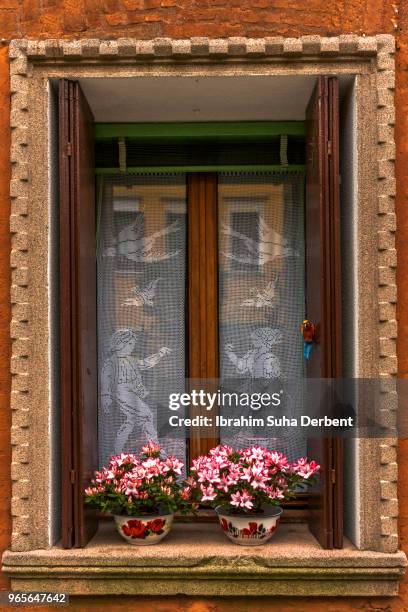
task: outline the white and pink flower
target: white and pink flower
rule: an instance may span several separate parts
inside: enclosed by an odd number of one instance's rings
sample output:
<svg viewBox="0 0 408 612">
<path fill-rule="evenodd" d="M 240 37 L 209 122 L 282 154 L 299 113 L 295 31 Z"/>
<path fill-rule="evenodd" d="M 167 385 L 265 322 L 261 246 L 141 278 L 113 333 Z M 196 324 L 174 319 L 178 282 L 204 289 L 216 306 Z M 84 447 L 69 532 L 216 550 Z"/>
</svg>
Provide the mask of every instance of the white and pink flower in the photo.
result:
<svg viewBox="0 0 408 612">
<path fill-rule="evenodd" d="M 240 508 L 249 509 L 249 510 L 253 508 L 253 505 L 252 501 L 253 497 L 245 490 L 241 491 L 243 492 L 239 491 L 231 494 L 231 502 L 230 500 L 231 505 Z"/>
<path fill-rule="evenodd" d="M 142 447 L 142 453 L 147 455 L 148 456 L 159 456 L 161 451 L 161 449 L 160 445 L 150 440 L 147 444 Z"/>
<path fill-rule="evenodd" d="M 176 474 L 181 475 L 184 465 L 182 461 L 178 460 L 175 456 L 170 456 L 165 460 L 165 464 L 168 469 L 173 470 Z"/>
<path fill-rule="evenodd" d="M 200 487 L 202 494 L 201 500 L 202 502 L 207 501 L 212 501 L 214 500 L 216 496 L 216 492 L 212 484 L 210 484 L 206 487 L 202 485 Z"/>
<path fill-rule="evenodd" d="M 320 465 L 313 461 L 308 462 L 307 457 L 297 459 L 294 463 L 293 462 L 291 467 L 293 471 L 298 475 L 304 479 L 308 479 L 315 475 L 320 469 Z"/>
<path fill-rule="evenodd" d="M 105 512 L 112 512 L 131 516 L 140 513 L 148 513 L 155 509 L 164 507 L 172 511 L 179 509 L 184 512 L 194 506 L 185 492 L 185 487 L 180 478 L 184 466 L 183 462 L 173 456 L 161 457 L 161 447 L 154 442 L 150 442 L 142 448 L 140 455 L 125 453 L 111 457 L 109 464 L 94 473 L 94 477 L 89 486 L 85 489 L 85 502 L 93 508 L 97 508 Z"/>
<path fill-rule="evenodd" d="M 282 501 L 293 496 L 299 485 L 311 483 L 313 478 L 319 471 L 319 467 L 315 461 L 309 461 L 305 458 L 301 458 L 292 463 L 281 453 L 256 446 L 243 449 L 235 450 L 228 446 L 219 446 L 210 450 L 208 454 L 201 456 L 194 460 L 188 482 L 188 488 L 192 497 L 198 502 L 209 502 L 215 506 L 219 505 L 236 511 L 255 512 L 265 504 L 278 504 Z"/>
</svg>

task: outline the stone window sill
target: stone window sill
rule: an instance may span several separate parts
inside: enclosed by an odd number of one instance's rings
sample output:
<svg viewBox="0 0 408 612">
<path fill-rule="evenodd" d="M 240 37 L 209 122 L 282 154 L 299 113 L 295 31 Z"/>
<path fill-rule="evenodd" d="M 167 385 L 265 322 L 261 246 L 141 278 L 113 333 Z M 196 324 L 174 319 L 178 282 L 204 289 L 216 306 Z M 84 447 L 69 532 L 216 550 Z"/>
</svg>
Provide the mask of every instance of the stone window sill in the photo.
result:
<svg viewBox="0 0 408 612">
<path fill-rule="evenodd" d="M 161 543 L 154 546 L 140 547 L 127 545 L 115 531 L 112 523 L 103 521 L 98 532 L 86 548 L 65 550 L 57 546 L 51 549 L 22 552 L 7 551 L 3 557 L 3 571 L 12 578 L 12 589 L 32 591 L 59 591 L 74 594 L 109 594 L 172 595 L 179 594 L 209 596 L 249 595 L 253 596 L 270 595 L 393 596 L 397 594 L 399 583 L 405 571 L 406 559 L 404 553 L 390 554 L 358 550 L 346 540 L 344 548 L 340 550 L 323 550 L 304 524 L 283 524 L 269 544 L 259 547 L 242 547 L 229 542 L 216 524 L 176 523 L 171 534 Z"/>
</svg>

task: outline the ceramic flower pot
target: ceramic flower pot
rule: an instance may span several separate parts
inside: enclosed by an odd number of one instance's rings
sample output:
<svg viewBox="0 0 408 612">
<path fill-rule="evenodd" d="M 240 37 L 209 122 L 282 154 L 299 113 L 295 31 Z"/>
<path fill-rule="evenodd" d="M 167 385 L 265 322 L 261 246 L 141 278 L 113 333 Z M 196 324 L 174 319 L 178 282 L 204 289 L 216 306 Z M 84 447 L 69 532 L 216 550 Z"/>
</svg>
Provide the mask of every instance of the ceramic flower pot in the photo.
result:
<svg viewBox="0 0 408 612">
<path fill-rule="evenodd" d="M 230 514 L 229 511 L 221 506 L 217 506 L 216 510 L 220 524 L 226 536 L 234 543 L 247 546 L 255 546 L 264 544 L 270 539 L 277 529 L 283 509 L 277 506 L 265 506 L 262 508 L 263 512 L 259 514 Z"/>
<path fill-rule="evenodd" d="M 121 536 L 130 544 L 135 545 L 151 545 L 156 544 L 162 540 L 170 531 L 172 526 L 174 515 L 173 513 L 163 514 L 165 513 L 157 513 L 157 514 L 138 516 L 132 516 L 114 515 L 116 527 Z"/>
</svg>

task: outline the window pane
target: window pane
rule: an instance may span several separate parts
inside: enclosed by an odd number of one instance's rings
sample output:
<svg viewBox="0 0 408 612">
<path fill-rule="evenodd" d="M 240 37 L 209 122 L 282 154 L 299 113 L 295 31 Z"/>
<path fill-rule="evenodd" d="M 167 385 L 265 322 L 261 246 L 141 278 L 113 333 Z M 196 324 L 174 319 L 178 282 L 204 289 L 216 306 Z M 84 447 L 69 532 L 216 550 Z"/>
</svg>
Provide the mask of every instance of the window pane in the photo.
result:
<svg viewBox="0 0 408 612">
<path fill-rule="evenodd" d="M 220 371 L 222 378 L 241 378 L 240 388 L 243 393 L 248 389 L 248 381 L 256 378 L 290 380 L 292 391 L 286 405 L 292 415 L 301 414 L 300 386 L 292 384 L 302 378 L 304 373 L 303 348 L 300 326 L 304 316 L 305 291 L 304 280 L 304 212 L 303 207 L 304 173 L 223 173 L 219 175 L 218 187 L 219 225 L 219 299 Z M 279 439 L 269 439 L 266 428 L 263 434 L 232 428 L 221 432 L 221 442 L 239 446 L 258 444 L 277 449 L 291 456 L 299 456 L 305 452 L 304 442 L 289 431 Z M 262 416 L 254 411 L 253 416 Z M 279 417 L 278 409 L 273 413 Z"/>
<path fill-rule="evenodd" d="M 127 451 L 139 451 L 141 446 L 150 439 L 158 441 L 157 418 L 160 411 L 168 411 L 168 394 L 183 389 L 185 373 L 186 235 L 186 175 L 157 175 L 119 175 L 104 177 L 99 186 L 97 247 L 98 287 L 99 433 L 99 458 L 101 465 L 107 462 L 111 455 Z M 167 453 L 185 458 L 185 441 L 166 438 L 160 442 Z"/>
</svg>

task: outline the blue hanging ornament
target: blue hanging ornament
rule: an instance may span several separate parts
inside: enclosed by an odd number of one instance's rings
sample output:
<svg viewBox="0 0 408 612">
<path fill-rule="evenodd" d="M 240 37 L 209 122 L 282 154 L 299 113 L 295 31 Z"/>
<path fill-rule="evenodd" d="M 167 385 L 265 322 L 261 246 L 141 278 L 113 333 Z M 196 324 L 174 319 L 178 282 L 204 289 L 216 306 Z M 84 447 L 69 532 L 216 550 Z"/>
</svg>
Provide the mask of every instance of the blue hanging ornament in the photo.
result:
<svg viewBox="0 0 408 612">
<path fill-rule="evenodd" d="M 312 352 L 313 346 L 313 342 L 308 342 L 304 341 L 304 346 L 303 353 L 304 359 L 308 360 L 309 359 Z"/>
<path fill-rule="evenodd" d="M 305 360 L 309 360 L 310 358 L 315 340 L 316 330 L 316 326 L 308 320 L 303 320 L 301 327 L 301 331 L 304 339 L 304 343 L 303 354 Z"/>
</svg>

